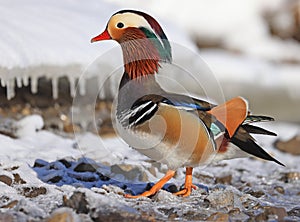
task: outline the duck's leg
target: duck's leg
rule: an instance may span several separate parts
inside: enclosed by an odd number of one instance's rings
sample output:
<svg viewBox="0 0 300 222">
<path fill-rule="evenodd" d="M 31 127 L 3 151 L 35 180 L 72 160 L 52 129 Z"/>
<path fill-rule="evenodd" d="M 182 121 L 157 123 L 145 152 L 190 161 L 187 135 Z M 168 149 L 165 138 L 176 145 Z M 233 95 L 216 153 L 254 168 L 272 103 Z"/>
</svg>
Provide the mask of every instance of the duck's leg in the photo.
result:
<svg viewBox="0 0 300 222">
<path fill-rule="evenodd" d="M 125 194 L 126 199 L 127 198 L 135 198 L 144 197 L 148 197 L 155 194 L 157 192 L 164 186 L 166 182 L 170 180 L 175 174 L 175 171 L 171 170 L 168 170 L 164 177 L 157 182 L 149 191 L 145 191 L 145 192 L 139 195 L 133 196 L 135 195 Z"/>
<path fill-rule="evenodd" d="M 178 196 L 181 196 L 185 197 L 190 195 L 192 190 L 193 189 L 197 189 L 197 186 L 193 185 L 192 182 L 192 174 L 193 168 L 191 167 L 186 167 L 186 171 L 185 184 L 184 189 L 179 191 L 175 193 L 174 194 Z"/>
</svg>

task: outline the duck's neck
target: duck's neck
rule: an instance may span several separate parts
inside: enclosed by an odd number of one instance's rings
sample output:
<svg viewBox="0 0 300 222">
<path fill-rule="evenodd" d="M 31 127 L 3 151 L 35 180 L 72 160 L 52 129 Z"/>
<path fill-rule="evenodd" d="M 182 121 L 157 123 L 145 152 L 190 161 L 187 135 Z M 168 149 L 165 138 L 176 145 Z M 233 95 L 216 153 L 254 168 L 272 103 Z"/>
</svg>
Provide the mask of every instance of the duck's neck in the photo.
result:
<svg viewBox="0 0 300 222">
<path fill-rule="evenodd" d="M 129 109 L 135 101 L 143 96 L 151 94 L 160 94 L 164 91 L 157 82 L 155 76 L 162 62 L 171 62 L 171 53 L 163 51 L 166 50 L 159 40 L 145 30 L 134 28 L 128 28 L 128 29 L 120 41 L 123 54 L 124 66 L 124 73 L 119 86 L 118 105 L 118 111 L 121 111 L 125 109 Z"/>
<path fill-rule="evenodd" d="M 128 75 L 129 79 L 133 80 L 143 76 L 153 75 L 158 72 L 159 66 L 159 62 L 161 61 L 159 49 L 157 48 L 153 39 L 147 38 L 146 34 L 141 30 L 137 28 L 129 28 L 123 36 L 120 42 L 122 48 L 124 64 L 124 70 Z"/>
</svg>

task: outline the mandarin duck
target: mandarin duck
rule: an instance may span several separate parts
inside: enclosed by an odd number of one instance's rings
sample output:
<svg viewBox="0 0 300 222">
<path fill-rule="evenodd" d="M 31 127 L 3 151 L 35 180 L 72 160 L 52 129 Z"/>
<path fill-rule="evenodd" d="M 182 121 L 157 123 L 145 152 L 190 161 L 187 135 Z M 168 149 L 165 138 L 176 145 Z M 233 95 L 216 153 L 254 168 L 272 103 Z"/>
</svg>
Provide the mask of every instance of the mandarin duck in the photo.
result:
<svg viewBox="0 0 300 222">
<path fill-rule="evenodd" d="M 273 121 L 273 117 L 252 115 L 248 110 L 248 102 L 242 97 L 234 98 L 220 105 L 215 105 L 200 99 L 181 94 L 166 92 L 158 83 L 156 77 L 162 64 L 167 63 L 172 63 L 172 55 L 170 42 L 158 22 L 151 16 L 141 11 L 129 10 L 121 10 L 111 16 L 104 31 L 99 35 L 91 39 L 91 42 L 106 40 L 116 40 L 120 45 L 123 53 L 124 73 L 120 82 L 117 100 L 116 117 L 119 134 L 130 146 L 152 159 L 167 164 L 168 170 L 164 177 L 157 182 L 151 189 L 139 195 L 125 194 L 129 198 L 148 197 L 153 195 L 161 189 L 175 174 L 178 167 L 186 167 L 186 175 L 184 188 L 175 194 L 179 196 L 189 196 L 196 187 L 192 182 L 192 174 L 193 168 L 211 162 L 248 156 L 250 154 L 263 159 L 273 161 L 281 165 L 284 165 L 271 156 L 258 145 L 250 134 L 261 134 L 277 136 L 274 132 L 250 124 L 254 122 Z"/>
</svg>

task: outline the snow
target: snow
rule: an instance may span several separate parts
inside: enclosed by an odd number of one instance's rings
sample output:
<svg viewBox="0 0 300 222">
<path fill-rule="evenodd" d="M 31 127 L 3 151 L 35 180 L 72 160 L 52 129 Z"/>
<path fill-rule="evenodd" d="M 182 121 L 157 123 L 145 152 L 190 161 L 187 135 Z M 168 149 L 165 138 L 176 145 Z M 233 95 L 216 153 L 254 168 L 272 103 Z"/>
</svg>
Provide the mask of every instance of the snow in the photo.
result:
<svg viewBox="0 0 300 222">
<path fill-rule="evenodd" d="M 16 124 L 17 131 L 16 134 L 19 137 L 23 137 L 30 136 L 36 133 L 36 131 L 40 130 L 43 128 L 44 124 L 44 122 L 41 116 L 37 115 L 30 115 L 32 116 L 27 116 L 25 117 Z"/>
</svg>

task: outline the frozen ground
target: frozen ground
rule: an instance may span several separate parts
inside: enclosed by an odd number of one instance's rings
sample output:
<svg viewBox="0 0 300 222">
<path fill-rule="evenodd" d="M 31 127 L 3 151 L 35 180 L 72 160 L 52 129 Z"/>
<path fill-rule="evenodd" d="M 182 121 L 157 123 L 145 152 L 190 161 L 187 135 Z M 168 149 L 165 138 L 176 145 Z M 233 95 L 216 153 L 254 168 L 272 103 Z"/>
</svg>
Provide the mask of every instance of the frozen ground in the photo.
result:
<svg viewBox="0 0 300 222">
<path fill-rule="evenodd" d="M 260 143 L 279 160 L 287 166 L 282 167 L 273 163 L 250 158 L 225 161 L 204 168 L 194 169 L 194 183 L 200 187 L 188 198 L 175 197 L 170 193 L 175 191 L 184 183 L 184 169 L 179 169 L 175 177 L 164 187 L 166 191 L 161 191 L 152 198 L 144 198 L 137 200 L 128 200 L 123 197 L 123 193 L 140 193 L 163 175 L 166 170 L 165 166 L 151 161 L 128 147 L 124 142 L 117 138 L 102 138 L 91 133 L 79 134 L 76 139 L 67 139 L 45 130 L 40 130 L 43 124 L 41 116 L 33 115 L 13 124 L 15 133 L 19 135 L 18 140 L 0 134 L 0 184 L 1 188 L 0 209 L 0 219 L 14 218 L 18 221 L 28 220 L 37 221 L 47 218 L 70 217 L 77 221 L 83 221 L 100 220 L 101 217 L 113 220 L 127 219 L 139 221 L 164 220 L 228 220 L 245 220 L 249 219 L 264 220 L 271 219 L 278 220 L 287 219 L 296 221 L 300 219 L 299 209 L 300 179 L 299 156 L 283 153 L 274 148 L 272 144 L 278 138 L 268 137 L 258 137 Z M 279 123 L 271 123 L 266 125 L 268 129 L 272 129 L 279 135 L 279 139 L 285 140 L 289 139 L 300 132 L 299 125 Z"/>
</svg>

